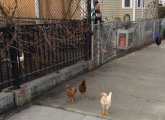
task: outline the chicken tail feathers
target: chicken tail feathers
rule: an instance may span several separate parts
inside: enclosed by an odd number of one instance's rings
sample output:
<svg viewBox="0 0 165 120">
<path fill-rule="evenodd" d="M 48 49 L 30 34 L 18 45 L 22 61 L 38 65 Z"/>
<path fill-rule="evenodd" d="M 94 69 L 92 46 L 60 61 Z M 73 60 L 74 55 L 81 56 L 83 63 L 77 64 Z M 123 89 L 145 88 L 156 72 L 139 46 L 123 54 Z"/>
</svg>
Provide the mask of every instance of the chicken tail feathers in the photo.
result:
<svg viewBox="0 0 165 120">
<path fill-rule="evenodd" d="M 112 92 L 110 92 L 108 96 L 112 97 L 110 96 L 112 96 Z"/>
</svg>

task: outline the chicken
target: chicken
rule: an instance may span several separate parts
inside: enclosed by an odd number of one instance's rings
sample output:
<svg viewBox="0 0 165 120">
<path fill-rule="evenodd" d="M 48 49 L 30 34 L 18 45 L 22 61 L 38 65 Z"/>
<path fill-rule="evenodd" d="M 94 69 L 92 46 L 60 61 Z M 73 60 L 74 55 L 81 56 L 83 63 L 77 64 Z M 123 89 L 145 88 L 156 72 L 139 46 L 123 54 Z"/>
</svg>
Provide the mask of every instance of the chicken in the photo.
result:
<svg viewBox="0 0 165 120">
<path fill-rule="evenodd" d="M 84 79 L 79 86 L 79 92 L 81 93 L 81 97 L 83 100 L 84 96 L 84 95 L 86 91 L 86 84 Z"/>
<path fill-rule="evenodd" d="M 74 100 L 75 94 L 76 96 L 77 89 L 73 87 L 70 85 L 66 85 L 66 93 L 72 103 Z"/>
<path fill-rule="evenodd" d="M 156 40 L 155 41 L 158 46 L 158 48 L 161 43 L 161 38 L 160 37 L 156 37 Z"/>
<path fill-rule="evenodd" d="M 103 115 L 107 115 L 108 113 L 108 111 L 111 105 L 111 100 L 112 92 L 108 93 L 110 94 L 108 95 L 104 92 L 103 91 L 100 95 L 102 96 L 101 100 L 100 100 L 102 107 L 103 110 L 101 114 Z"/>
<path fill-rule="evenodd" d="M 24 69 L 24 55 L 23 51 L 20 57 L 19 57 L 21 68 Z"/>
<path fill-rule="evenodd" d="M 158 46 L 158 48 L 161 43 L 161 41 L 160 32 L 154 32 L 154 35 L 153 33 L 154 36 L 153 35 L 154 39 L 155 42 Z"/>
</svg>

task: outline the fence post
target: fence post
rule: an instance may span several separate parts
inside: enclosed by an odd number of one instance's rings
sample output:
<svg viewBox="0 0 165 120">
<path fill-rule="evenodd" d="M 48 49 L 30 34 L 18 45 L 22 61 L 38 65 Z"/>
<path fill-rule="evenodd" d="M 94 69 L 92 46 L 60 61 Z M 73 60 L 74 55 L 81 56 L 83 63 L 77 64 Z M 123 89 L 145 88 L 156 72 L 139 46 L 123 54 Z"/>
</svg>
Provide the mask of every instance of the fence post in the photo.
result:
<svg viewBox="0 0 165 120">
<path fill-rule="evenodd" d="M 117 49 L 118 45 L 117 47 L 118 38 L 118 34 L 117 21 L 115 19 L 115 28 L 114 33 L 115 31 L 114 42 L 114 48 L 115 52 L 114 50 L 114 55 L 117 56 Z M 113 28 L 112 27 L 112 29 L 113 29 Z"/>
<path fill-rule="evenodd" d="M 19 70 L 17 57 L 18 55 L 18 49 L 17 51 L 18 46 L 15 40 L 14 42 L 13 40 L 12 47 L 11 46 L 9 50 L 10 52 L 11 69 L 12 73 L 13 84 L 13 88 L 15 89 L 19 89 L 20 87 L 20 79 L 19 75 L 20 77 Z M 12 33 L 14 32 L 14 27 L 10 25 L 9 24 L 5 33 L 5 38 L 6 40 L 10 40 L 11 41 L 13 37 Z"/>
<path fill-rule="evenodd" d="M 98 21 L 97 28 L 97 65 L 100 65 L 100 58 L 101 50 L 101 46 L 100 42 L 101 38 L 100 39 L 101 35 L 100 26 L 100 21 Z"/>
<path fill-rule="evenodd" d="M 87 10 L 88 20 L 88 24 L 91 25 L 91 0 L 87 0 Z"/>
<path fill-rule="evenodd" d="M 91 42 L 91 59 L 94 60 L 94 35 L 92 35 Z M 94 31 L 94 22 L 92 20 L 91 25 L 91 30 Z"/>
<path fill-rule="evenodd" d="M 87 0 L 86 3 L 87 1 L 87 21 L 88 19 L 87 23 L 88 31 L 86 34 L 87 38 L 86 36 L 86 50 L 87 48 L 86 53 L 87 51 L 86 56 L 86 60 L 90 60 L 91 58 L 91 44 L 92 38 L 91 34 L 92 36 L 91 31 L 91 0 Z"/>
<path fill-rule="evenodd" d="M 14 79 L 13 82 L 13 88 L 15 89 L 19 89 L 20 88 L 20 84 L 19 71 L 17 58 L 18 54 L 18 51 L 15 47 L 17 46 L 15 41 L 14 41 L 12 46 L 14 46 L 10 48 L 10 57 L 12 69 L 12 78 Z"/>
</svg>

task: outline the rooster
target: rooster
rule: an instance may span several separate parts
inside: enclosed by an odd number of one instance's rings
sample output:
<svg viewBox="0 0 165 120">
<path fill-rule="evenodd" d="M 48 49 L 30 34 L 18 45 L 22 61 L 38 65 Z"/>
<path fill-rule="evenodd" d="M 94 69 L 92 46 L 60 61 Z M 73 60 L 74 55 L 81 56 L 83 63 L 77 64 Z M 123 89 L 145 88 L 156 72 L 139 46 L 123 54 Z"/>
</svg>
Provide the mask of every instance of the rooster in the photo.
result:
<svg viewBox="0 0 165 120">
<path fill-rule="evenodd" d="M 158 48 L 161 43 L 161 39 L 160 34 L 159 32 L 155 32 L 154 35 L 154 40 L 155 42 L 158 46 Z"/>
<path fill-rule="evenodd" d="M 78 90 L 70 85 L 66 85 L 66 93 L 69 98 L 71 102 L 74 102 L 74 98 L 76 94 L 77 91 Z"/>
<path fill-rule="evenodd" d="M 79 92 L 81 93 L 81 97 L 83 100 L 84 96 L 84 95 L 86 91 L 86 84 L 84 79 L 79 86 Z"/>
<path fill-rule="evenodd" d="M 103 110 L 101 114 L 103 115 L 107 115 L 108 113 L 108 111 L 111 105 L 111 100 L 112 92 L 108 93 L 110 94 L 108 95 L 104 92 L 103 91 L 100 95 L 102 96 L 101 100 L 100 100 L 102 107 Z"/>
<path fill-rule="evenodd" d="M 156 37 L 156 40 L 155 41 L 159 48 L 160 43 L 161 45 L 161 41 L 160 37 Z"/>
</svg>

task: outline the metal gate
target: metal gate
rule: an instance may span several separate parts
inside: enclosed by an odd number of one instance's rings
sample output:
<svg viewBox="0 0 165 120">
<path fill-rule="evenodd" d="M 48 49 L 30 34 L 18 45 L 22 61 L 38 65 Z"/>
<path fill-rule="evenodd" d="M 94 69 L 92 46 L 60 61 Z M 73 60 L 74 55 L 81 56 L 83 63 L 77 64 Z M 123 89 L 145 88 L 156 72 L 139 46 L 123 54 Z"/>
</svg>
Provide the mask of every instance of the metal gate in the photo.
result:
<svg viewBox="0 0 165 120">
<path fill-rule="evenodd" d="M 98 65 L 102 64 L 114 57 L 116 56 L 116 33 L 117 35 L 116 28 L 116 23 L 114 22 L 110 22 L 106 23 L 93 25 L 93 33 L 94 31 L 93 40 L 93 58 L 96 60 L 97 64 Z"/>
</svg>

